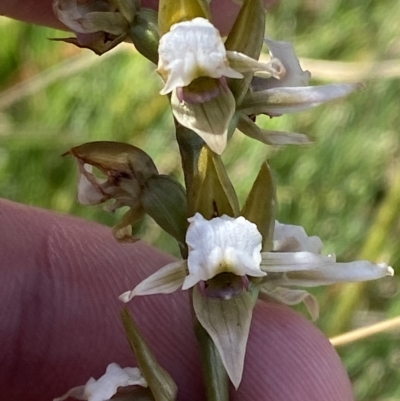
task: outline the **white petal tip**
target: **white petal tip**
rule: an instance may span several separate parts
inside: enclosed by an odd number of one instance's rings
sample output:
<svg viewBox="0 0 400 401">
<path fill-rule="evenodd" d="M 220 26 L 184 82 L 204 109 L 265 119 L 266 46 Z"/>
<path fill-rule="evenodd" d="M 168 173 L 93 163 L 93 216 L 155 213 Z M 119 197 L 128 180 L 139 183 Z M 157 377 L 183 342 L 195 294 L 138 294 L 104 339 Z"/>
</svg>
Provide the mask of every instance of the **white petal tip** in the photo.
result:
<svg viewBox="0 0 400 401">
<path fill-rule="evenodd" d="M 394 270 L 391 266 L 383 265 L 383 268 L 384 266 L 387 270 L 387 276 L 394 276 Z"/>
<path fill-rule="evenodd" d="M 166 95 L 171 92 L 172 92 L 173 88 L 170 88 L 166 86 L 165 86 L 160 90 L 159 94 L 162 95 Z"/>
<path fill-rule="evenodd" d="M 119 300 L 125 303 L 128 303 L 135 295 L 134 291 L 127 291 L 125 292 L 119 296 Z"/>
</svg>

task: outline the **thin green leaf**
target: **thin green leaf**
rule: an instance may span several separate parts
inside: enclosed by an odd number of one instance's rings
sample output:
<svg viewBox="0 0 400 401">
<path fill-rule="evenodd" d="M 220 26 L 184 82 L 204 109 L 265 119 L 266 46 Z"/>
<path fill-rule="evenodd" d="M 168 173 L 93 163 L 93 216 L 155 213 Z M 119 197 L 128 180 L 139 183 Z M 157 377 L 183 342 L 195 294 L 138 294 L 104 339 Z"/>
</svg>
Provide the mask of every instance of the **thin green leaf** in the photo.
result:
<svg viewBox="0 0 400 401">
<path fill-rule="evenodd" d="M 177 386 L 167 371 L 161 367 L 139 331 L 127 308 L 124 308 L 121 313 L 121 317 L 124 325 L 125 331 L 132 349 L 134 353 L 139 367 L 153 394 L 155 401 L 175 401 L 177 394 Z"/>
</svg>

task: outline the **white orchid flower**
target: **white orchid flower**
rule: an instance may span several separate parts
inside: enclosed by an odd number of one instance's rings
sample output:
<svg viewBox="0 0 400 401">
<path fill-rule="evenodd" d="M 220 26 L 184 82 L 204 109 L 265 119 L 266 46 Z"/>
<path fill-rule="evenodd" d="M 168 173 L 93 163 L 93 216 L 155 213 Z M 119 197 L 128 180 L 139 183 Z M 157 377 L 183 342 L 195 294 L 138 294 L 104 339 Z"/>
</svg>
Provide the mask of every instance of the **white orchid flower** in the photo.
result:
<svg viewBox="0 0 400 401">
<path fill-rule="evenodd" d="M 188 85 L 195 79 L 199 77 L 221 78 L 222 76 L 234 78 L 243 78 L 242 74 L 230 68 L 225 48 L 218 30 L 207 20 L 203 18 L 196 18 L 190 21 L 185 21 L 172 25 L 170 31 L 163 35 L 160 41 L 159 48 L 159 58 L 158 71 L 162 77 L 166 77 L 166 83 L 160 94 L 166 94 L 171 92 L 178 87 L 183 87 Z"/>
<path fill-rule="evenodd" d="M 303 227 L 286 225 L 276 222 L 273 243 L 274 251 L 261 253 L 262 237 L 256 226 L 243 217 L 233 218 L 226 215 L 207 220 L 198 213 L 189 220 L 190 224 L 186 237 L 189 254 L 187 260 L 175 262 L 167 265 L 137 285 L 133 290 L 123 293 L 119 298 L 124 302 L 128 302 L 135 296 L 174 292 L 180 288 L 185 289 L 193 288 L 193 306 L 197 318 L 215 343 L 231 381 L 236 389 L 239 385 L 242 377 L 246 347 L 251 321 L 252 311 L 256 301 L 249 280 L 260 289 L 260 299 L 271 298 L 288 305 L 304 302 L 314 320 L 318 317 L 318 304 L 315 298 L 306 291 L 292 287 L 300 285 L 309 286 L 330 284 L 335 282 L 372 280 L 393 274 L 393 269 L 385 264 L 375 264 L 365 261 L 346 263 L 336 263 L 334 255 L 321 256 L 322 242 L 318 237 L 308 237 Z"/>
<path fill-rule="evenodd" d="M 147 383 L 140 372 L 139 368 L 126 367 L 122 369 L 117 363 L 111 363 L 107 368 L 105 374 L 97 380 L 90 378 L 86 384 L 71 389 L 61 397 L 55 399 L 52 401 L 63 401 L 70 397 L 80 400 L 95 401 L 108 401 L 112 396 L 116 394 L 119 387 L 123 387 L 136 385 L 138 386 L 147 387 Z"/>
<path fill-rule="evenodd" d="M 189 21 L 185 21 L 172 25 L 169 32 L 161 37 L 159 45 L 159 55 L 158 72 L 166 82 L 159 94 L 167 94 L 180 87 L 188 86 L 194 79 L 202 77 L 217 78 L 226 77 L 240 79 L 244 77 L 240 72 L 257 71 L 266 71 L 269 76 L 278 74 L 272 65 L 259 62 L 241 53 L 226 50 L 219 32 L 207 19 L 199 17 Z"/>
<path fill-rule="evenodd" d="M 294 294 L 291 287 L 298 286 L 309 287 L 344 282 L 371 280 L 393 274 L 393 269 L 385 264 L 376 264 L 366 261 L 361 261 L 346 263 L 337 263 L 334 255 L 321 255 L 322 243 L 318 237 L 308 237 L 302 227 L 281 224 L 276 221 L 274 235 L 274 250 L 270 252 L 261 252 L 262 238 L 255 225 L 243 217 L 235 218 L 227 216 L 217 217 L 211 220 L 206 220 L 198 213 L 189 219 L 190 225 L 185 238 L 189 248 L 188 260 L 175 262 L 167 265 L 137 285 L 132 291 L 128 291 L 121 295 L 120 299 L 125 302 L 130 301 L 134 296 L 173 292 L 181 288 L 185 290 L 199 283 L 207 281 L 222 273 L 230 273 L 243 277 L 263 277 L 262 289 L 271 296 L 289 304 L 303 301 L 308 295 L 298 290 Z"/>
<path fill-rule="evenodd" d="M 235 100 L 227 84 L 226 78 L 243 79 L 242 73 L 261 71 L 268 76 L 280 77 L 273 64 L 259 62 L 239 52 L 226 50 L 219 32 L 206 18 L 197 17 L 191 20 L 180 22 L 171 26 L 170 30 L 161 37 L 158 50 L 159 54 L 158 72 L 166 83 L 160 92 L 164 95 L 172 92 L 171 102 L 174 115 L 180 124 L 191 129 L 199 135 L 214 152 L 221 154 L 226 145 L 228 127 L 235 110 Z"/>
<path fill-rule="evenodd" d="M 200 282 L 209 280 L 221 273 L 232 273 L 238 276 L 264 277 L 265 273 L 260 269 L 261 257 L 261 244 L 262 238 L 255 225 L 242 217 L 235 219 L 225 215 L 211 220 L 205 220 L 201 214 L 197 213 L 193 217 L 188 219 L 190 223 L 186 237 L 186 241 L 189 247 L 189 255 L 187 261 L 174 262 L 164 267 L 140 283 L 134 290 L 126 292 L 120 296 L 121 301 L 128 302 L 135 296 L 162 293 L 171 293 L 182 287 L 182 289 L 188 289 Z"/>
</svg>

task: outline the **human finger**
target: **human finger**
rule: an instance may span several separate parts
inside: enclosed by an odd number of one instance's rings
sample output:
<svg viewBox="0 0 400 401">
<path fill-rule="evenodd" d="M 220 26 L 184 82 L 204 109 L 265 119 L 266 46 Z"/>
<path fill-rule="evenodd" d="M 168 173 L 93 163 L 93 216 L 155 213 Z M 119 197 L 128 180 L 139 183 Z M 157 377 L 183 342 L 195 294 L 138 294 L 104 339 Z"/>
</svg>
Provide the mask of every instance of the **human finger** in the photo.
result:
<svg viewBox="0 0 400 401">
<path fill-rule="evenodd" d="M 0 3 L 0 14 L 11 18 L 39 25 L 68 30 L 55 16 L 52 9 L 53 0 L 2 0 Z M 221 30 L 222 34 L 227 34 L 238 14 L 240 7 L 239 3 L 231 0 L 218 0 L 211 3 L 211 10 L 214 24 Z M 157 10 L 158 4 L 158 0 L 142 0 L 142 6 Z M 269 7 L 277 1 L 275 0 L 264 0 L 265 5 Z"/>
</svg>

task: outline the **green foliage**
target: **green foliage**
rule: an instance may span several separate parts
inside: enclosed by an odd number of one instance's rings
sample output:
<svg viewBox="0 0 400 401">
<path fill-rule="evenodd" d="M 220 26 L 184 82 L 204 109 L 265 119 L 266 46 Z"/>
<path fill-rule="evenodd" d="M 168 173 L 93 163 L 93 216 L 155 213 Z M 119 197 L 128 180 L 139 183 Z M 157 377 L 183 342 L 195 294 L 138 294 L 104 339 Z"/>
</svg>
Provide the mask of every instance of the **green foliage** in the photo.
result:
<svg viewBox="0 0 400 401">
<path fill-rule="evenodd" d="M 88 141 L 101 140 L 125 141 L 143 149 L 155 160 L 160 173 L 172 175 L 181 180 L 180 163 L 168 101 L 157 93 L 163 86 L 153 66 L 128 46 L 112 55 L 98 58 L 59 42 L 50 42 L 46 38 L 66 35 L 49 29 L 34 27 L 0 18 L 0 34 L 8 39 L 2 42 L 0 77 L 0 196 L 24 203 L 80 216 L 110 225 L 115 225 L 120 215 L 114 216 L 97 207 L 83 207 L 76 203 L 76 167 L 72 160 L 60 157 L 67 149 Z M 264 128 L 307 133 L 317 140 L 312 146 L 271 149 L 236 132 L 223 157 L 242 205 L 266 156 L 277 181 L 278 219 L 282 222 L 303 225 L 309 234 L 319 235 L 326 245 L 326 252 L 336 252 L 339 260 L 347 261 L 368 254 L 365 245 L 370 237 L 377 234 L 384 238 L 383 246 L 369 258 L 387 261 L 396 269 L 399 265 L 400 212 L 399 195 L 390 189 L 400 180 L 399 99 L 400 79 L 383 75 L 380 79 L 367 81 L 366 89 L 347 98 L 303 113 L 271 119 L 267 117 L 257 119 Z M 299 56 L 340 61 L 367 62 L 400 59 L 400 2 L 395 0 L 359 2 L 355 0 L 313 1 L 283 1 L 267 15 L 267 35 L 282 40 L 293 40 Z M 339 350 L 354 383 L 358 401 L 381 400 L 400 397 L 398 342 L 395 337 L 383 335 Z M 382 318 L 399 314 L 398 280 L 389 278 L 363 287 L 347 312 L 351 319 L 348 325 L 334 306 L 351 298 L 348 286 L 318 289 L 314 292 L 321 305 L 321 317 L 318 323 L 323 331 L 337 327 L 342 331 L 367 322 L 370 316 Z M 148 217 L 142 226 L 136 228 L 136 235 L 178 256 L 178 247 Z M 29 80 L 42 84 L 42 88 L 31 93 L 26 86 L 10 101 L 18 85 Z M 387 204 L 391 204 L 391 219 L 378 219 L 379 213 Z M 69 63 L 75 57 L 85 61 L 73 73 Z M 46 85 L 46 80 L 55 71 L 64 71 L 55 82 Z"/>
</svg>

